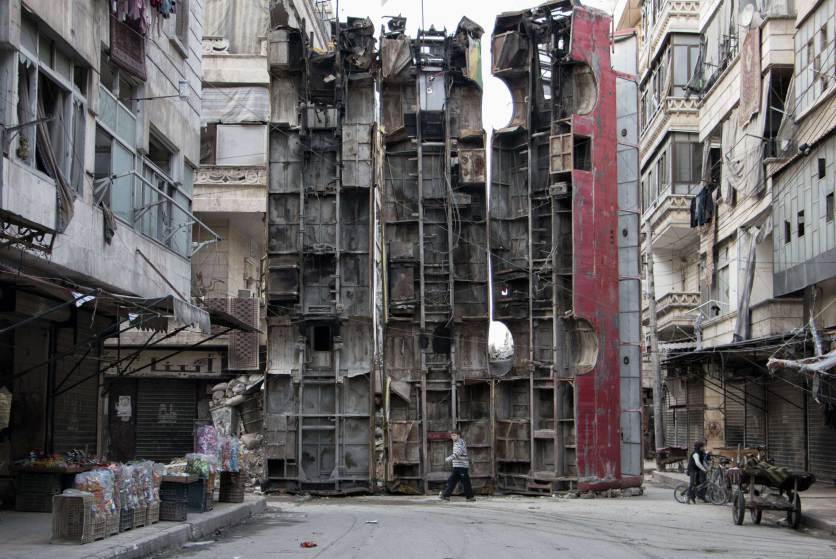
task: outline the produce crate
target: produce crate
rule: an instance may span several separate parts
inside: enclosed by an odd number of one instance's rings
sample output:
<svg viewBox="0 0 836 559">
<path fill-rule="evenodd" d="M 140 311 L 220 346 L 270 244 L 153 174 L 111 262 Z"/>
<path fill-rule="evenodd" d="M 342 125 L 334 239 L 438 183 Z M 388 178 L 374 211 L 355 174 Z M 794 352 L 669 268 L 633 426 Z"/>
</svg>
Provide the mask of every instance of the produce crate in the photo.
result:
<svg viewBox="0 0 836 559">
<path fill-rule="evenodd" d="M 120 515 L 119 527 L 119 531 L 122 532 L 133 529 L 134 527 L 133 523 L 134 513 L 134 509 L 128 508 L 122 508 L 119 513 Z"/>
<path fill-rule="evenodd" d="M 109 515 L 96 515 L 92 513 L 93 495 L 54 495 L 52 522 L 53 531 L 51 543 L 68 543 L 83 544 L 105 538 L 107 534 L 107 524 Z"/>
<path fill-rule="evenodd" d="M 120 523 L 120 515 L 118 511 L 108 515 L 107 520 L 106 527 L 107 535 L 111 536 L 115 535 L 119 533 Z"/>
<path fill-rule="evenodd" d="M 189 484 L 169 482 L 162 481 L 160 488 L 160 501 L 179 502 L 187 502 L 189 491 Z"/>
<path fill-rule="evenodd" d="M 187 518 L 187 502 L 169 501 L 161 501 L 159 511 L 159 520 L 164 521 L 185 521 Z"/>
<path fill-rule="evenodd" d="M 147 506 L 143 504 L 134 509 L 133 518 L 133 527 L 136 528 L 144 527 L 146 522 L 147 510 Z"/>
<path fill-rule="evenodd" d="M 244 501 L 244 495 L 245 477 L 243 473 L 239 472 L 222 472 L 220 477 L 219 498 L 219 502 L 240 503 Z"/>
<path fill-rule="evenodd" d="M 160 519 L 160 502 L 158 501 L 147 506 L 146 520 L 145 525 L 148 526 L 152 524 L 157 523 Z"/>
<path fill-rule="evenodd" d="M 188 507 L 189 511 L 202 513 L 212 509 L 212 502 L 209 495 L 205 489 L 207 480 L 202 478 L 197 481 L 188 485 L 189 490 L 188 495 Z"/>
<path fill-rule="evenodd" d="M 17 493 L 27 493 L 57 495 L 61 493 L 62 489 L 61 474 L 51 474 L 24 472 L 18 472 L 16 478 L 15 483 Z"/>
<path fill-rule="evenodd" d="M 39 493 L 17 493 L 15 501 L 15 510 L 19 512 L 37 512 L 48 513 L 53 511 L 53 494 Z"/>
</svg>

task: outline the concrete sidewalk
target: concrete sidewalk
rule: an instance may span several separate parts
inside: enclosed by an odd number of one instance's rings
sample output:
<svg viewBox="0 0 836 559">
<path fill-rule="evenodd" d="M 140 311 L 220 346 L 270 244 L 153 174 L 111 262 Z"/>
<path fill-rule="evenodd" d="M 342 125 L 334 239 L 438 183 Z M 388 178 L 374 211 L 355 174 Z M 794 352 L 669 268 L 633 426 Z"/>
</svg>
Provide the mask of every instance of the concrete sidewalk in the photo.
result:
<svg viewBox="0 0 836 559">
<path fill-rule="evenodd" d="M 802 517 L 802 525 L 812 528 L 822 530 L 831 535 L 836 535 L 836 486 L 822 483 L 815 483 L 810 489 L 801 493 Z M 652 471 L 652 482 L 662 486 L 672 488 L 683 482 L 688 483 L 688 476 L 681 473 Z M 748 514 L 744 523 L 749 521 Z"/>
<path fill-rule="evenodd" d="M 7 511 L 0 512 L 0 559 L 138 559 L 174 546 L 179 546 L 188 542 L 205 539 L 219 529 L 237 524 L 266 509 L 266 497 L 247 496 L 245 503 L 214 503 L 214 510 L 204 513 L 189 513 L 187 520 L 183 522 L 160 522 L 150 526 L 124 532 L 112 537 L 83 545 L 61 544 L 50 544 L 52 515 L 43 513 L 22 513 Z"/>
</svg>

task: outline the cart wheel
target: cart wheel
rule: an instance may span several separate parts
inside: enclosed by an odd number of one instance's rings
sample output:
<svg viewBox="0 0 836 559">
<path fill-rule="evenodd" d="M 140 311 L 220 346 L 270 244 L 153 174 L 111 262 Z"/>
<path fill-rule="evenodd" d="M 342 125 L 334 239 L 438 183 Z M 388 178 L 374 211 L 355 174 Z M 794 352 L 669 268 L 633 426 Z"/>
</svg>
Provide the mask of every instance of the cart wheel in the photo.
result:
<svg viewBox="0 0 836 559">
<path fill-rule="evenodd" d="M 795 493 L 792 499 L 793 503 L 793 509 L 788 511 L 787 512 L 787 521 L 789 526 L 794 529 L 798 529 L 801 519 L 801 502 L 798 493 Z"/>
<path fill-rule="evenodd" d="M 762 509 L 757 508 L 759 509 L 751 509 L 750 512 L 750 517 L 753 523 L 756 524 L 760 524 L 762 519 Z"/>
<path fill-rule="evenodd" d="M 745 511 L 745 499 L 742 491 L 738 489 L 733 500 L 733 506 L 732 510 L 733 516 L 733 520 L 736 525 L 742 525 L 744 521 Z"/>
<path fill-rule="evenodd" d="M 682 504 L 686 504 L 688 501 L 688 490 L 689 484 L 682 483 L 677 485 L 674 491 L 674 496 L 676 501 Z"/>
</svg>

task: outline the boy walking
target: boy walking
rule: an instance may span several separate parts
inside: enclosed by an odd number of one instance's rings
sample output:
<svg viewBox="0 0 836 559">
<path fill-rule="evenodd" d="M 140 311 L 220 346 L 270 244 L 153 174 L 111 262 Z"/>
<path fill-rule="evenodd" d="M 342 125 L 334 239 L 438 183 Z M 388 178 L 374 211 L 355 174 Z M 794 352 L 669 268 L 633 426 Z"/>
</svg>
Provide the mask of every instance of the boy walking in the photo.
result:
<svg viewBox="0 0 836 559">
<path fill-rule="evenodd" d="M 468 501 L 475 501 L 472 489 L 469 474 L 469 461 L 466 444 L 459 431 L 451 431 L 451 438 L 453 445 L 453 453 L 445 459 L 448 462 L 452 462 L 453 470 L 440 497 L 443 500 L 449 500 L 450 496 L 459 482 L 461 482 L 464 493 Z"/>
</svg>

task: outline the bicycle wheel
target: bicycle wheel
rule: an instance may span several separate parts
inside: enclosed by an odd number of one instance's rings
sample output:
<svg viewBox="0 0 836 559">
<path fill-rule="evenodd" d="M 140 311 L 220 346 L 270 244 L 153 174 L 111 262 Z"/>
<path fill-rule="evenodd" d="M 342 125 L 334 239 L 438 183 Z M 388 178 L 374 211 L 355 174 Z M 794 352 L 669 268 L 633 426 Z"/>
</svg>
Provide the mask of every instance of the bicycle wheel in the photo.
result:
<svg viewBox="0 0 836 559">
<path fill-rule="evenodd" d="M 680 483 L 682 484 L 677 485 L 674 491 L 674 497 L 676 501 L 682 504 L 686 504 L 688 501 L 688 489 L 689 485 L 685 483 Z"/>
<path fill-rule="evenodd" d="M 735 496 L 733 500 L 733 505 L 732 512 L 733 520 L 736 525 L 742 525 L 744 521 L 745 509 L 745 498 L 742 491 L 738 489 Z"/>
<path fill-rule="evenodd" d="M 727 494 L 724 488 L 714 484 L 710 484 L 707 489 L 706 496 L 709 502 L 715 505 L 722 505 L 726 503 L 727 498 Z"/>
</svg>

